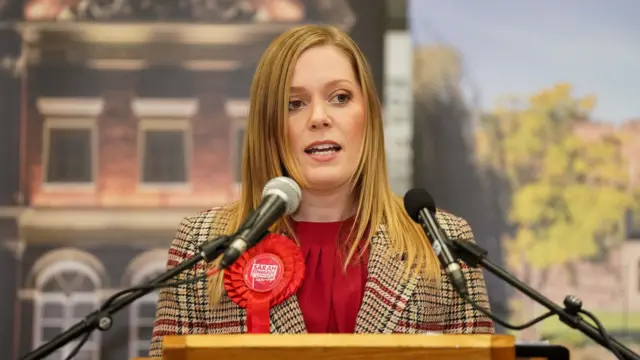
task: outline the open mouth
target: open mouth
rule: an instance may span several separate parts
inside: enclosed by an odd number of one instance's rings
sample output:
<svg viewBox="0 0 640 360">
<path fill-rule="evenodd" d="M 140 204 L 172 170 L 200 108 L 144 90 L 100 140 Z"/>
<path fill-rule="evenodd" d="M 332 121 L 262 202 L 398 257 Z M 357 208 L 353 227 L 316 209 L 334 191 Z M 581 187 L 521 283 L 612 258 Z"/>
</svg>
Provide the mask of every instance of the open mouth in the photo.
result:
<svg viewBox="0 0 640 360">
<path fill-rule="evenodd" d="M 320 144 L 311 146 L 304 150 L 307 154 L 316 154 L 320 155 L 336 153 L 342 149 L 340 145 L 333 143 L 328 143 L 326 144 Z"/>
</svg>

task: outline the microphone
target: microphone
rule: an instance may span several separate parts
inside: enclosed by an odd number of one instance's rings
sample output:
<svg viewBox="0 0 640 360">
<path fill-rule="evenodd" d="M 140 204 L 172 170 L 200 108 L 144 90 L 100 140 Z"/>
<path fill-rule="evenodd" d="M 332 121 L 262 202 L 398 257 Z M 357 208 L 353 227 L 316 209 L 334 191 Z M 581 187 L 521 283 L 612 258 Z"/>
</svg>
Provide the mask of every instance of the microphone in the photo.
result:
<svg viewBox="0 0 640 360">
<path fill-rule="evenodd" d="M 290 214 L 296 211 L 299 205 L 301 198 L 301 190 L 297 183 L 293 180 L 287 177 L 277 177 L 268 181 L 265 186 L 262 193 L 262 201 L 258 208 L 250 212 L 244 222 L 233 236 L 230 244 L 224 253 L 219 266 L 219 270 L 225 269 L 238 259 L 243 253 L 254 246 L 268 234 L 268 230 L 275 221 L 282 216 Z"/>
<path fill-rule="evenodd" d="M 439 259 L 442 266 L 453 285 L 463 297 L 468 295 L 468 292 L 465 279 L 459 264 L 455 259 L 449 247 L 451 241 L 442 230 L 435 219 L 436 208 L 434 200 L 426 190 L 418 188 L 412 188 L 404 195 L 404 206 L 407 213 L 414 221 L 422 226 L 428 237 L 435 252 Z"/>
</svg>

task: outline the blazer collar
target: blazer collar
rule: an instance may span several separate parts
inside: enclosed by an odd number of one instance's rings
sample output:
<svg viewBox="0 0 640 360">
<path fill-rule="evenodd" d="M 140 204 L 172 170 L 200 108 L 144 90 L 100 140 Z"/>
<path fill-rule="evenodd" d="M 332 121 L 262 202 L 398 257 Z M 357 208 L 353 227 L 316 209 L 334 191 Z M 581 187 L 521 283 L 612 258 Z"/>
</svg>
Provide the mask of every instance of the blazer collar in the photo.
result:
<svg viewBox="0 0 640 360">
<path fill-rule="evenodd" d="M 403 273 L 405 266 L 404 258 L 392 258 L 388 252 L 390 248 L 388 234 L 384 225 L 380 225 L 373 236 L 368 261 L 368 274 L 362 304 L 357 316 L 355 333 L 393 333 L 403 312 L 416 287 L 418 277 L 403 278 Z M 271 309 L 271 332 L 276 333 L 306 333 L 306 328 L 297 297 L 295 295 Z"/>
<path fill-rule="evenodd" d="M 368 276 L 361 308 L 356 321 L 355 333 L 393 333 L 403 312 L 416 287 L 418 277 L 403 278 L 403 272 L 406 264 L 403 256 L 393 257 L 389 254 L 390 247 L 388 233 L 384 225 L 380 225 L 372 239 L 368 265 Z"/>
</svg>

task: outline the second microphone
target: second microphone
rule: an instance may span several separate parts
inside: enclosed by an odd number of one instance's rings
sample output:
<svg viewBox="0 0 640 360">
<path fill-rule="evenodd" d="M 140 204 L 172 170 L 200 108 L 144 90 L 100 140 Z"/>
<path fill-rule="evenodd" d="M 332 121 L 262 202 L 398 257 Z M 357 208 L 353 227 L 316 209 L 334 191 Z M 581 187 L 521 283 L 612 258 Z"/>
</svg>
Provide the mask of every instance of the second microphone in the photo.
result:
<svg viewBox="0 0 640 360">
<path fill-rule="evenodd" d="M 421 225 L 425 231 L 434 251 L 440 260 L 441 264 L 452 284 L 455 288 L 463 297 L 468 296 L 468 291 L 465 278 L 459 263 L 453 255 L 449 246 L 450 241 L 440 227 L 435 217 L 436 209 L 435 203 L 432 197 L 426 190 L 418 188 L 413 188 L 406 193 L 404 197 L 404 203 L 405 209 L 410 217 L 417 223 Z"/>
</svg>

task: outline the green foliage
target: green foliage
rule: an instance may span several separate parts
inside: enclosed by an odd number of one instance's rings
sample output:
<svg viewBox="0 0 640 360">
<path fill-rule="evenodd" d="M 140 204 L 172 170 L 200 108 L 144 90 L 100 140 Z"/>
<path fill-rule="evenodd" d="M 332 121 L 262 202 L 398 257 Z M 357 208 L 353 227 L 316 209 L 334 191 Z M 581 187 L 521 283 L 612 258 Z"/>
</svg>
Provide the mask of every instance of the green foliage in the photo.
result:
<svg viewBox="0 0 640 360">
<path fill-rule="evenodd" d="M 568 84 L 560 84 L 534 95 L 525 102 L 511 101 L 505 105 L 500 105 L 491 113 L 483 117 L 477 141 L 479 159 L 484 165 L 494 169 L 507 180 L 512 195 L 508 213 L 515 230 L 506 241 L 510 264 L 526 262 L 536 268 L 541 269 L 593 256 L 620 238 L 624 213 L 633 203 L 628 183 L 627 165 L 622 152 L 623 139 L 615 130 L 589 122 L 589 114 L 595 104 L 595 97 L 574 98 Z M 579 132 L 589 126 L 596 130 L 589 133 Z"/>
<path fill-rule="evenodd" d="M 556 317 L 553 317 L 540 323 L 541 337 L 549 340 L 555 343 L 561 342 L 579 346 L 593 344 L 593 341 L 577 330 L 570 328 Z M 640 331 L 640 313 L 634 312 L 631 313 L 594 311 L 594 314 L 606 328 L 608 332 L 622 333 L 626 332 L 630 334 Z M 627 339 L 623 336 L 617 336 L 618 340 L 628 345 L 634 343 L 631 339 Z M 594 326 L 593 321 L 587 317 L 583 317 L 584 320 Z"/>
</svg>

